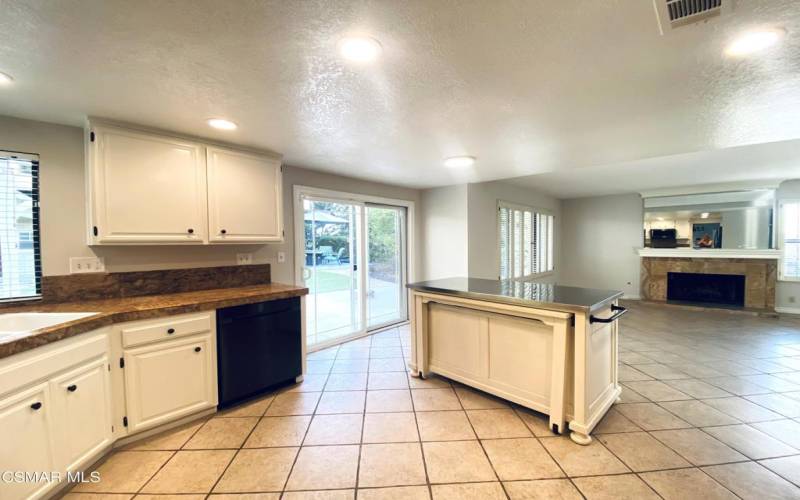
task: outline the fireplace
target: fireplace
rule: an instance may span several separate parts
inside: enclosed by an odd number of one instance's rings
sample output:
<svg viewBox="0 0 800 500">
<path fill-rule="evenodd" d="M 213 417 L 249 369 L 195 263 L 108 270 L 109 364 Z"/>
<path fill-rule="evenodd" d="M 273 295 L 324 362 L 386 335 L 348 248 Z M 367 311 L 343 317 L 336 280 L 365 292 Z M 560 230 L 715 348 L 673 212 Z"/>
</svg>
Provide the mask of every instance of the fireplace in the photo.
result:
<svg viewBox="0 0 800 500">
<path fill-rule="evenodd" d="M 745 275 L 674 272 L 667 272 L 667 300 L 674 301 L 704 303 L 741 307 L 745 306 Z"/>
</svg>

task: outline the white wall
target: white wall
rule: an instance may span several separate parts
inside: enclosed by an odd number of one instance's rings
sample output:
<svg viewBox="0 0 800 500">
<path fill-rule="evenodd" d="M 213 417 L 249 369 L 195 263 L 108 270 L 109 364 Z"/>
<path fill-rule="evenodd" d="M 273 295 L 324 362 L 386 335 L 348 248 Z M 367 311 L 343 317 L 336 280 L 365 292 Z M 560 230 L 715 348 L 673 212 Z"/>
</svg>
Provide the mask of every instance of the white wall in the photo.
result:
<svg viewBox="0 0 800 500">
<path fill-rule="evenodd" d="M 800 314 L 800 282 L 784 281 L 777 282 L 776 297 L 776 309 L 797 314 Z M 800 199 L 800 179 L 785 181 L 779 185 L 777 196 L 778 201 L 789 199 Z M 778 222 L 780 225 L 780 218 Z"/>
<path fill-rule="evenodd" d="M 621 290 L 629 297 L 639 297 L 640 258 L 635 250 L 643 245 L 643 204 L 639 194 L 619 195 L 561 200 L 561 251 L 560 260 L 562 264 L 559 275 L 559 284 L 605 289 Z"/>
<path fill-rule="evenodd" d="M 506 201 L 534 208 L 544 209 L 552 213 L 555 221 L 554 234 L 554 247 L 555 273 L 546 281 L 555 281 L 562 261 L 559 257 L 561 226 L 561 204 L 559 200 L 529 188 L 524 188 L 500 181 L 468 184 L 468 276 L 498 280 L 499 272 L 498 218 L 498 201 Z"/>
<path fill-rule="evenodd" d="M 469 275 L 467 250 L 468 245 L 467 208 L 468 191 L 466 184 L 446 187 L 430 189 L 422 191 L 422 276 L 426 279 L 434 279 L 450 277 L 464 277 Z"/>
</svg>

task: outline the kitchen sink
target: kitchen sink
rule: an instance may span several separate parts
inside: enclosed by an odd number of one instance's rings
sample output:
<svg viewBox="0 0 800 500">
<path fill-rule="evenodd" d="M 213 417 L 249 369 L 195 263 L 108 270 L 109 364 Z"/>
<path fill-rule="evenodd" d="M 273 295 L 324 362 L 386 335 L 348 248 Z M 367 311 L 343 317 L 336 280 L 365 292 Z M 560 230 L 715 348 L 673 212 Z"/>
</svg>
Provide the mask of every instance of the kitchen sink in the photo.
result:
<svg viewBox="0 0 800 500">
<path fill-rule="evenodd" d="M 0 314 L 0 335 L 5 334 L 22 333 L 53 326 L 98 314 L 93 312 L 82 312 L 80 313 L 20 313 Z"/>
</svg>

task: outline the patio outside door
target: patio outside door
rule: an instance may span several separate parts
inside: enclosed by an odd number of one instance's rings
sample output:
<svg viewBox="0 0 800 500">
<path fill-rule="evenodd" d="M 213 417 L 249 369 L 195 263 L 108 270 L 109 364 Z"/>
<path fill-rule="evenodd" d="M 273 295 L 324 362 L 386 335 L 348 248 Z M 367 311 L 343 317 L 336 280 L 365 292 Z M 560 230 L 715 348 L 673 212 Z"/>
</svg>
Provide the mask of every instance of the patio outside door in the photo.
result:
<svg viewBox="0 0 800 500">
<path fill-rule="evenodd" d="M 367 204 L 366 209 L 367 243 L 367 328 L 375 328 L 407 319 L 405 284 L 405 208 L 390 206 Z"/>
</svg>

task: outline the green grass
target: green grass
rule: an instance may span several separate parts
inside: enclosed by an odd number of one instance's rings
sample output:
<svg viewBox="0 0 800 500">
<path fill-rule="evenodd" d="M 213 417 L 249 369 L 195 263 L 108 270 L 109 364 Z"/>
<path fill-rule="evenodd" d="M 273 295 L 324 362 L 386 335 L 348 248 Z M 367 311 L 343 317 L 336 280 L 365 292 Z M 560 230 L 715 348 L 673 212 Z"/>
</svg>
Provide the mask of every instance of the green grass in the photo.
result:
<svg viewBox="0 0 800 500">
<path fill-rule="evenodd" d="M 352 279 L 349 275 L 338 272 L 318 268 L 312 271 L 312 279 L 308 281 L 311 293 L 323 293 L 327 292 L 347 290 L 351 288 Z"/>
</svg>

